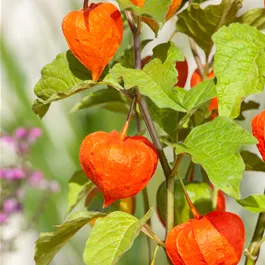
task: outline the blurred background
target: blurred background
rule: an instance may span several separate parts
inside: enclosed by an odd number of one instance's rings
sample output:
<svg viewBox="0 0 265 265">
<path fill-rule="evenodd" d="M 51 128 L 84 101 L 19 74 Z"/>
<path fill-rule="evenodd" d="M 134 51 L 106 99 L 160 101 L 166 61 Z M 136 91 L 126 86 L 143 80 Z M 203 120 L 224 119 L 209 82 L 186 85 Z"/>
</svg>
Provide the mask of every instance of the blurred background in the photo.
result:
<svg viewBox="0 0 265 265">
<path fill-rule="evenodd" d="M 32 112 L 31 107 L 34 98 L 33 87 L 40 77 L 40 71 L 43 66 L 53 60 L 58 53 L 67 50 L 67 45 L 61 30 L 61 22 L 64 16 L 72 10 L 79 10 L 82 6 L 83 0 L 12 0 L 2 0 L 1 7 L 1 134 L 10 134 L 19 127 L 34 128 L 41 128 L 42 136 L 31 146 L 31 150 L 27 157 L 27 163 L 34 169 L 41 171 L 48 181 L 60 184 L 55 187 L 55 191 L 43 198 L 43 193 L 37 189 L 27 188 L 23 197 L 24 216 L 19 212 L 13 215 L 2 228 L 1 237 L 10 238 L 15 237 L 15 245 L 12 251 L 4 252 L 1 248 L 1 264 L 6 265 L 16 264 L 25 265 L 35 264 L 33 259 L 34 253 L 34 243 L 38 236 L 39 232 L 53 231 L 53 226 L 63 222 L 67 203 L 67 183 L 72 174 L 80 168 L 78 157 L 79 147 L 82 140 L 87 134 L 98 130 L 109 131 L 114 129 L 120 130 L 125 119 L 124 115 L 97 108 L 69 114 L 70 109 L 84 96 L 86 92 L 73 96 L 65 100 L 53 103 L 47 114 L 42 121 Z M 89 227 L 85 227 L 65 246 L 54 259 L 52 264 L 57 265 L 61 264 L 68 265 L 74 264 L 83 265 L 82 257 L 85 241 L 89 232 Z M 148 264 L 146 257 L 147 249 L 145 235 L 138 238 L 133 246 L 118 264 L 130 265 L 137 264 Z M 262 193 L 265 186 L 265 177 L 264 173 L 249 172 L 244 175 L 241 187 L 242 198 L 254 193 Z M 240 215 L 245 223 L 247 234 L 246 248 L 251 238 L 258 215 L 248 212 L 236 204 L 234 200 L 228 199 L 227 209 Z M 190 75 L 196 67 L 188 43 L 187 37 L 178 32 L 173 39 L 188 60 Z M 143 52 L 143 56 L 150 54 L 153 47 L 158 44 L 167 40 L 174 30 L 175 18 L 168 22 L 155 40 L 147 45 Z M 150 182 L 148 186 L 149 197 L 151 205 L 155 207 L 155 193 L 163 179 L 160 167 L 154 178 Z M 15 158 L 12 150 L 1 143 L 1 163 L 13 163 Z M 263 7 L 263 0 L 245 0 L 241 12 L 251 8 Z M 37 224 L 26 231 L 21 230 L 26 219 L 32 217 L 37 212 L 41 213 L 36 220 Z M 152 220 L 154 232 L 164 238 L 164 229 L 155 215 Z M 247 120 L 239 124 L 250 131 L 250 120 L 259 110 L 245 112 Z M 143 215 L 142 203 L 142 195 L 138 194 L 137 199 L 136 215 L 140 217 Z M 265 93 L 250 98 L 261 104 L 260 109 L 265 109 Z M 263 246 L 257 265 L 265 264 L 265 246 Z M 154 38 L 154 34 L 144 26 L 144 38 Z M 157 264 L 161 264 L 159 260 L 163 258 L 163 251 L 159 250 Z M 221 1 L 207 1 L 207 4 L 219 3 Z M 130 132 L 135 134 L 136 130 L 133 124 Z M 256 152 L 256 147 L 252 145 L 251 150 Z M 131 36 L 126 36 L 129 41 Z M 167 152 L 170 158 L 171 153 Z"/>
</svg>

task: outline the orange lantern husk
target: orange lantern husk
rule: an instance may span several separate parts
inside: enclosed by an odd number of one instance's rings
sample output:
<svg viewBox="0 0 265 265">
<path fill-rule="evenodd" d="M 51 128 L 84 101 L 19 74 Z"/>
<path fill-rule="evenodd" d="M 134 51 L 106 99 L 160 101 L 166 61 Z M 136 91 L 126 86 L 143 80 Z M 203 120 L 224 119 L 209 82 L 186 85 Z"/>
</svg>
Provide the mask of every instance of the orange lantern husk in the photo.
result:
<svg viewBox="0 0 265 265">
<path fill-rule="evenodd" d="M 171 0 L 171 5 L 169 6 L 168 11 L 166 15 L 166 21 L 168 21 L 171 17 L 175 16 L 174 15 L 177 11 L 181 5 L 182 4 L 182 0 Z"/>
<path fill-rule="evenodd" d="M 71 51 L 80 62 L 92 72 L 92 79 L 97 81 L 105 67 L 116 53 L 121 43 L 123 35 L 123 25 L 121 15 L 116 6 L 110 3 L 99 3 L 97 4 L 92 4 L 89 6 L 84 6 L 84 8 L 79 11 L 70 12 L 63 20 L 62 25 L 63 32 Z"/>
<path fill-rule="evenodd" d="M 86 136 L 80 147 L 80 162 L 83 170 L 90 180 L 100 189 L 104 196 L 104 203 L 103 207 L 105 207 L 117 200 L 134 196 L 144 188 L 153 175 L 156 169 L 158 161 L 158 152 L 149 140 L 142 136 L 135 136 L 131 137 L 126 135 L 136 99 L 135 97 L 132 102 L 126 122 L 121 132 L 113 131 L 109 133 L 105 132 L 95 132 Z"/>
<path fill-rule="evenodd" d="M 136 6 L 143 7 L 145 3 L 145 0 L 129 0 Z"/>
<path fill-rule="evenodd" d="M 253 135 L 257 138 L 258 142 L 257 146 L 260 153 L 264 161 L 265 161 L 265 110 L 262 111 L 262 112 L 255 116 L 252 120 L 252 129 Z"/>
<path fill-rule="evenodd" d="M 171 260 L 174 265 L 213 265 L 217 264 L 230 265 L 236 265 L 240 260 L 244 246 L 245 236 L 245 229 L 242 220 L 235 214 L 226 212 L 214 211 L 198 219 L 193 219 L 184 224 L 179 225 L 172 229 L 169 233 L 166 240 L 166 251 Z"/>
</svg>

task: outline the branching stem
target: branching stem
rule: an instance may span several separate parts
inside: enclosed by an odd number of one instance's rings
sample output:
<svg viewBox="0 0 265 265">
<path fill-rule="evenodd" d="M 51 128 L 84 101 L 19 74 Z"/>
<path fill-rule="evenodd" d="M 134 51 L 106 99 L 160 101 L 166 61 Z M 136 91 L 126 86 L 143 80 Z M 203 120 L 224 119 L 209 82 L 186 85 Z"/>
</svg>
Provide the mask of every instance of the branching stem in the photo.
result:
<svg viewBox="0 0 265 265">
<path fill-rule="evenodd" d="M 265 239 L 264 235 L 265 227 L 265 212 L 261 212 L 259 215 L 255 229 L 249 248 L 245 251 L 246 258 L 245 265 L 255 265 L 257 261 L 259 256 L 260 248 Z"/>
</svg>

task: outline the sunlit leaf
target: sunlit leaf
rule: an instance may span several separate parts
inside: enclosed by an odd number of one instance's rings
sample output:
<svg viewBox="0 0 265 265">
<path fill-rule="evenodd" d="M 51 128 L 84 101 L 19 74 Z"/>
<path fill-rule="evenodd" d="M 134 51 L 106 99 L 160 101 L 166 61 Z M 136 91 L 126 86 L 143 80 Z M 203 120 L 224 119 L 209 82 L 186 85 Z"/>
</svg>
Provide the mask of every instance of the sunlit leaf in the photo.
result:
<svg viewBox="0 0 265 265">
<path fill-rule="evenodd" d="M 94 265 L 98 264 L 103 265 L 112 265 L 116 264 L 122 255 L 129 249 L 130 249 L 134 241 L 139 234 L 142 227 L 147 221 L 150 217 L 152 213 L 151 209 L 144 217 L 140 220 L 133 216 L 129 214 L 122 212 L 114 212 L 103 218 L 98 219 L 95 224 L 93 228 L 87 241 L 83 256 L 85 264 L 90 265 Z"/>
<path fill-rule="evenodd" d="M 196 127 L 190 133 L 185 140 L 183 144 L 177 144 L 173 145 L 176 149 L 176 153 L 189 153 L 192 157 L 192 161 L 195 163 L 201 164 L 207 173 L 213 185 L 222 190 L 232 197 L 239 199 L 240 197 L 239 185 L 242 178 L 242 174 L 245 168 L 244 162 L 239 153 L 240 149 L 243 145 L 248 145 L 257 143 L 256 139 L 245 130 L 239 126 L 227 117 L 217 117 L 212 121 Z"/>
<path fill-rule="evenodd" d="M 42 118 L 46 113 L 48 111 L 49 107 L 52 102 L 66 98 L 74 94 L 98 85 L 102 84 L 109 85 L 105 82 L 96 82 L 91 80 L 91 72 L 82 65 L 74 56 L 70 51 L 68 51 L 58 55 L 52 63 L 48 64 L 42 69 L 41 74 L 41 78 L 35 86 L 34 91 L 36 96 L 39 97 L 35 101 L 33 105 L 33 111 L 37 114 Z"/>
<path fill-rule="evenodd" d="M 145 15 L 153 17 L 158 22 L 162 24 L 165 23 L 165 16 L 168 10 L 169 5 L 171 4 L 171 0 L 149 0 L 145 1 L 145 5 L 143 7 L 139 7 L 135 5 L 129 0 L 117 0 L 118 3 L 121 9 L 132 9 L 136 15 Z"/>
<path fill-rule="evenodd" d="M 229 26 L 229 27 L 223 26 L 218 32 L 213 35 L 213 39 L 217 49 L 215 54 L 214 71 L 217 78 L 218 111 L 220 116 L 227 116 L 235 119 L 239 114 L 242 100 L 248 95 L 261 93 L 264 89 L 265 79 L 265 35 L 260 32 L 255 28 L 247 25 L 243 25 L 236 23 Z"/>
<path fill-rule="evenodd" d="M 265 197 L 264 193 L 263 195 L 257 194 L 255 194 L 241 200 L 237 200 L 238 203 L 243 207 L 248 210 L 252 212 L 265 212 Z"/>
<path fill-rule="evenodd" d="M 75 172 L 71 178 L 68 183 L 69 190 L 68 193 L 68 204 L 67 208 L 66 215 L 70 213 L 73 209 L 80 201 L 89 191 L 93 186 L 94 185 L 84 173 L 81 169 L 80 171 Z"/>
<path fill-rule="evenodd" d="M 58 252 L 78 231 L 92 219 L 98 216 L 103 216 L 103 213 L 94 212 L 90 212 L 84 211 L 86 212 L 81 212 L 75 213 L 69 217 L 69 218 L 64 224 L 56 226 L 55 232 L 45 233 L 41 233 L 36 243 L 35 253 L 34 258 L 36 265 L 49 265 L 54 257 Z"/>
</svg>

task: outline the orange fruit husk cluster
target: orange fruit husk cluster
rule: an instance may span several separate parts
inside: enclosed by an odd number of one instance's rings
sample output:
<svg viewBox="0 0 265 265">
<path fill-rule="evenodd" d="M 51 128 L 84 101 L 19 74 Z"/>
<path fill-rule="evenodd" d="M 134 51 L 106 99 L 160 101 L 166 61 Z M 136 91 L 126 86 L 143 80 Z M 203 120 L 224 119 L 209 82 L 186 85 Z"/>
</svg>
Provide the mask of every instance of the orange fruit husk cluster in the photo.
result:
<svg viewBox="0 0 265 265">
<path fill-rule="evenodd" d="M 171 260 L 174 265 L 214 265 L 218 264 L 227 265 L 236 265 L 240 260 L 244 246 L 245 236 L 245 231 L 243 223 L 238 216 L 232 213 L 215 211 L 210 213 L 199 219 L 193 219 L 184 224 L 181 224 L 172 229 L 169 233 L 166 240 L 166 251 Z"/>
<path fill-rule="evenodd" d="M 252 120 L 252 129 L 253 135 L 257 138 L 258 142 L 257 146 L 262 157 L 265 162 L 265 110 L 262 111 L 262 112 L 255 116 Z"/>
<path fill-rule="evenodd" d="M 111 133 L 101 132 L 96 132 L 88 135 L 83 141 L 80 148 L 80 162 L 83 170 L 92 182 L 100 189 L 104 196 L 104 208 L 117 200 L 130 197 L 135 195 L 141 191 L 147 184 L 153 175 L 156 169 L 158 161 L 158 153 L 150 141 L 142 136 L 135 136 L 131 137 L 121 134 L 116 131 L 109 132 Z"/>
<path fill-rule="evenodd" d="M 110 3 L 101 3 L 97 4 L 92 4 L 87 8 L 71 12 L 63 19 L 62 28 L 69 47 L 71 51 L 80 62 L 91 71 L 93 80 L 97 81 L 105 67 L 115 54 L 121 43 L 123 35 L 123 25 L 121 15 L 116 6 Z"/>
</svg>

